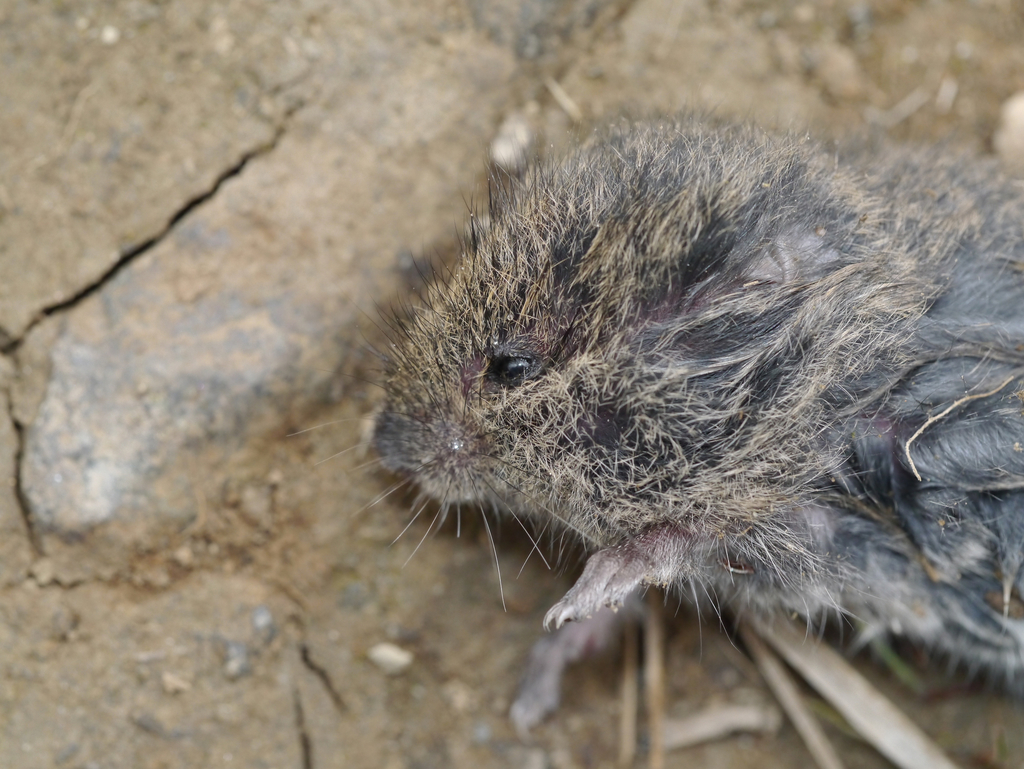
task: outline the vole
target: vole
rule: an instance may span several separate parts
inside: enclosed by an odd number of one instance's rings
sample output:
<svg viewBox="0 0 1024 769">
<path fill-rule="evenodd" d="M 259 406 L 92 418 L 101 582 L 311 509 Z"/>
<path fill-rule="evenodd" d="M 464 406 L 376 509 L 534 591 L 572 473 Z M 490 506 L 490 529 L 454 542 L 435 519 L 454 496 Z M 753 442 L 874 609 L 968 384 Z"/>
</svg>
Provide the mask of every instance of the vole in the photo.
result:
<svg viewBox="0 0 1024 769">
<path fill-rule="evenodd" d="M 471 504 L 533 517 L 546 526 L 570 530 L 595 551 L 573 589 L 547 613 L 546 625 L 557 627 L 620 604 L 643 585 L 656 584 L 742 612 L 855 616 L 868 633 L 898 633 L 1024 694 L 1024 190 L 984 161 L 952 159 L 942 152 L 884 148 L 868 152 L 686 115 L 658 121 L 621 123 L 599 132 L 559 160 L 540 163 L 520 179 L 493 191 L 488 220 L 471 219 L 461 258 L 394 327 L 386 358 L 386 399 L 375 425 L 375 444 L 386 466 L 414 481 L 446 510 Z M 516 720 L 529 726 L 551 702 L 524 706 Z"/>
</svg>

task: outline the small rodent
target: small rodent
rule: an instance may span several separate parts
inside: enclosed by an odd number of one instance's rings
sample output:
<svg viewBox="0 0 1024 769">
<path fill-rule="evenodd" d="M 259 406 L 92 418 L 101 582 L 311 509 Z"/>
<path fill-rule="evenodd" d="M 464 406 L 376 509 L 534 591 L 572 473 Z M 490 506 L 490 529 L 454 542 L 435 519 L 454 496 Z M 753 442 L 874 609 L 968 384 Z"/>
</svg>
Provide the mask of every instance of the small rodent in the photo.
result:
<svg viewBox="0 0 1024 769">
<path fill-rule="evenodd" d="M 688 115 L 661 121 L 619 124 L 596 134 L 558 162 L 540 163 L 519 180 L 494 190 L 487 222 L 471 219 L 461 259 L 404 318 L 397 319 L 386 359 L 386 399 L 375 426 L 375 444 L 387 467 L 414 480 L 446 510 L 470 504 L 528 514 L 546 525 L 571 530 L 595 550 L 575 587 L 546 615 L 547 626 L 587 617 L 622 602 L 643 584 L 670 585 L 686 595 L 743 611 L 798 613 L 816 622 L 835 614 L 856 617 L 870 633 L 898 633 L 1024 694 L 1024 193 L 986 161 L 954 159 L 934 150 L 848 149 Z"/>
</svg>

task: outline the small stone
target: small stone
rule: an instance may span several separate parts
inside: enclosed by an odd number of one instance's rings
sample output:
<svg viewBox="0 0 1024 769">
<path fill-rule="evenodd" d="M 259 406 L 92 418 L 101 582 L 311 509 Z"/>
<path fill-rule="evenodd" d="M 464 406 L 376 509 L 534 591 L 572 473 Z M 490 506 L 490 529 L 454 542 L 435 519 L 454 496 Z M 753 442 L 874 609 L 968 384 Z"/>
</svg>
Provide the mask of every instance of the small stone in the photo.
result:
<svg viewBox="0 0 1024 769">
<path fill-rule="evenodd" d="M 1000 111 L 1000 120 L 993 138 L 993 147 L 1009 172 L 1016 174 L 1024 174 L 1024 91 L 1019 91 L 1004 102 Z"/>
<path fill-rule="evenodd" d="M 477 721 L 473 727 L 473 741 L 478 744 L 484 744 L 490 741 L 492 736 L 492 730 L 489 724 L 483 721 Z"/>
<path fill-rule="evenodd" d="M 55 754 L 55 762 L 59 765 L 69 761 L 78 753 L 81 747 L 79 743 L 71 742 Z"/>
<path fill-rule="evenodd" d="M 858 3 L 848 8 L 847 13 L 847 17 L 851 25 L 855 38 L 859 40 L 863 40 L 869 37 L 872 29 L 873 21 L 873 17 L 871 7 L 869 3 Z"/>
<path fill-rule="evenodd" d="M 251 616 L 251 621 L 254 632 L 258 640 L 264 645 L 269 644 L 276 634 L 277 630 L 273 617 L 268 607 L 261 605 L 253 609 Z"/>
<path fill-rule="evenodd" d="M 452 679 L 442 686 L 442 694 L 456 712 L 463 713 L 469 709 L 473 702 L 473 693 L 469 686 L 463 682 L 457 679 Z"/>
<path fill-rule="evenodd" d="M 165 693 L 173 695 L 191 690 L 191 684 L 184 678 L 169 671 L 164 671 L 161 675 L 161 684 Z"/>
<path fill-rule="evenodd" d="M 370 599 L 370 595 L 368 590 L 364 584 L 360 582 L 353 582 L 345 587 L 339 600 L 341 607 L 352 610 L 358 610 L 367 604 Z"/>
<path fill-rule="evenodd" d="M 182 545 L 173 552 L 172 556 L 175 562 L 180 566 L 187 569 L 191 568 L 194 562 L 194 553 L 188 545 Z"/>
<path fill-rule="evenodd" d="M 121 34 L 120 30 L 116 27 L 111 25 L 107 25 L 102 28 L 100 38 L 101 42 L 106 45 L 114 45 L 120 40 Z"/>
<path fill-rule="evenodd" d="M 55 569 L 53 561 L 49 558 L 45 557 L 36 561 L 30 568 L 30 574 L 38 585 L 42 587 L 51 584 L 55 578 Z"/>
<path fill-rule="evenodd" d="M 214 50 L 221 56 L 225 56 L 230 53 L 234 46 L 235 39 L 229 30 L 227 20 L 223 17 L 218 16 L 211 22 L 210 29 Z"/>
<path fill-rule="evenodd" d="M 497 134 L 491 144 L 490 155 L 493 162 L 500 167 L 509 171 L 516 171 L 524 167 L 529 158 L 529 154 L 534 142 L 534 133 L 526 116 L 520 112 L 515 112 L 507 116 L 499 128 Z"/>
<path fill-rule="evenodd" d="M 238 725 L 244 721 L 244 713 L 237 703 L 229 702 L 219 704 L 216 708 L 215 713 L 216 720 L 227 725 Z"/>
<path fill-rule="evenodd" d="M 794 74 L 801 73 L 805 69 L 803 53 L 795 41 L 783 31 L 777 31 L 772 36 L 772 42 L 774 58 L 780 71 L 787 74 Z"/>
<path fill-rule="evenodd" d="M 798 23 L 805 24 L 811 23 L 815 18 L 815 9 L 813 5 L 807 4 L 802 4 L 793 9 L 793 16 Z"/>
<path fill-rule="evenodd" d="M 225 641 L 223 645 L 224 660 L 224 674 L 230 680 L 235 680 L 251 672 L 251 668 L 248 649 L 246 645 L 242 643 L 234 641 Z"/>
<path fill-rule="evenodd" d="M 525 769 L 545 769 L 548 765 L 547 757 L 542 748 L 534 748 L 528 750 L 521 765 Z"/>
<path fill-rule="evenodd" d="M 78 614 L 64 605 L 60 605 L 51 617 L 51 635 L 54 640 L 65 642 L 73 640 L 75 636 L 75 632 L 80 622 L 80 618 Z"/>
<path fill-rule="evenodd" d="M 866 87 L 859 63 L 853 51 L 845 46 L 836 43 L 822 46 L 818 52 L 815 72 L 828 94 L 837 99 L 844 100 L 858 99 L 864 96 Z"/>
<path fill-rule="evenodd" d="M 171 581 L 170 574 L 164 569 L 158 567 L 144 575 L 144 583 L 148 586 L 163 589 L 170 585 Z"/>
<path fill-rule="evenodd" d="M 383 642 L 375 645 L 368 652 L 368 659 L 389 675 L 396 675 L 401 673 L 411 665 L 414 656 L 411 652 L 391 643 Z"/>
<path fill-rule="evenodd" d="M 240 501 L 240 508 L 243 515 L 252 523 L 264 530 L 272 529 L 272 500 L 270 487 L 249 485 L 242 489 Z"/>
</svg>

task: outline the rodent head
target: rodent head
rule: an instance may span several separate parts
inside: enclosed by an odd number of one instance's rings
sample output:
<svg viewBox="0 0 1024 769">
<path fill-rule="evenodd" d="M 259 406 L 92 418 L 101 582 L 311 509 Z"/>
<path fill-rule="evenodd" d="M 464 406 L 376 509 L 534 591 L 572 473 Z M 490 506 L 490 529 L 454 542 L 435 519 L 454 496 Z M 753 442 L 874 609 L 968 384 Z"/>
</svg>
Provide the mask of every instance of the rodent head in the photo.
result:
<svg viewBox="0 0 1024 769">
<path fill-rule="evenodd" d="M 775 139 L 749 128 L 714 129 L 686 120 L 613 132 L 493 196 L 489 223 L 471 226 L 463 254 L 446 281 L 431 286 L 423 304 L 395 323 L 396 334 L 386 355 L 388 397 L 376 423 L 375 443 L 387 467 L 414 477 L 424 491 L 446 504 L 475 502 L 551 515 L 596 544 L 608 544 L 653 522 L 691 518 L 708 533 L 753 520 L 793 500 L 798 488 L 830 466 L 816 439 L 863 372 L 886 366 L 880 338 L 915 316 L 920 307 L 908 307 L 890 288 L 912 277 L 898 254 L 880 254 L 883 237 L 875 208 L 834 172 L 824 154 L 796 139 Z"/>
</svg>

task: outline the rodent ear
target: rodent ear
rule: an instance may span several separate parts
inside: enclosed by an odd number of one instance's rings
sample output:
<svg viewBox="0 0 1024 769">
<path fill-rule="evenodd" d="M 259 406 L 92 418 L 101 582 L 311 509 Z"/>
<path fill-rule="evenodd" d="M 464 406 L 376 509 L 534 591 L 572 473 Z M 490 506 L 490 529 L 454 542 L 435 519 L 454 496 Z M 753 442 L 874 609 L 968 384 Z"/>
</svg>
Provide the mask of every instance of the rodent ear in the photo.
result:
<svg viewBox="0 0 1024 769">
<path fill-rule="evenodd" d="M 744 274 L 745 281 L 779 284 L 786 284 L 808 279 L 823 273 L 825 267 L 839 259 L 840 255 L 835 249 L 827 245 L 820 229 L 812 232 L 787 231 L 779 235 L 754 256 Z"/>
</svg>

